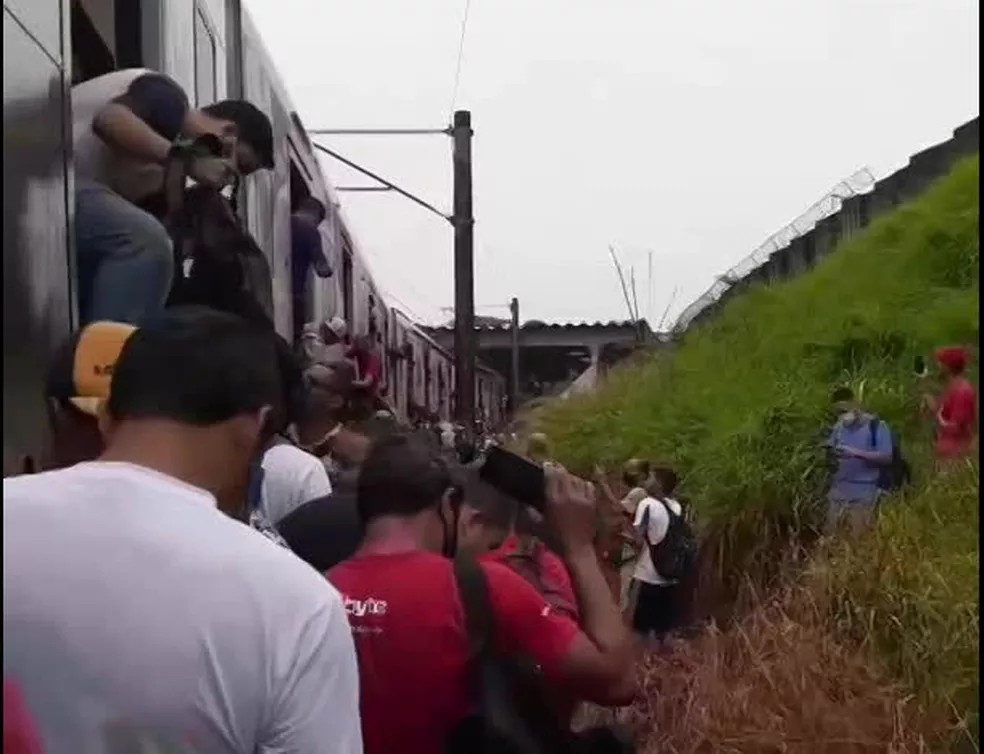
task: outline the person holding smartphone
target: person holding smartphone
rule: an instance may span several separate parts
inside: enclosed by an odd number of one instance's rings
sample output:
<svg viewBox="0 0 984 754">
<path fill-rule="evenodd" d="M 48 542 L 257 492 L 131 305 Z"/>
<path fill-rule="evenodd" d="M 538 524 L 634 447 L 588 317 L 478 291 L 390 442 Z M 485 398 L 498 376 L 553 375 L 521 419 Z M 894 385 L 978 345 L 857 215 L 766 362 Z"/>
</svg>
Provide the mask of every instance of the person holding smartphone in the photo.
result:
<svg viewBox="0 0 984 754">
<path fill-rule="evenodd" d="M 833 392 L 832 402 L 839 415 L 825 445 L 834 455 L 836 466 L 828 492 L 828 508 L 824 530 L 831 533 L 845 523 L 851 530 L 858 530 L 873 524 L 877 503 L 882 493 L 879 483 L 882 469 L 892 463 L 892 432 L 885 422 L 863 410 L 850 387 L 841 387 Z"/>
</svg>

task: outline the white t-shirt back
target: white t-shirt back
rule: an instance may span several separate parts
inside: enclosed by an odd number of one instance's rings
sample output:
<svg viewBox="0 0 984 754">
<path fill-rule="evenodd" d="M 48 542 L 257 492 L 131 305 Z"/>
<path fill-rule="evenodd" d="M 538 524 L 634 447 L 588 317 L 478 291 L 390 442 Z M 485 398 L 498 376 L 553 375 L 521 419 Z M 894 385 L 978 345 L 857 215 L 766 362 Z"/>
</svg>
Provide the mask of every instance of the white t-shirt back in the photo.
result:
<svg viewBox="0 0 984 754">
<path fill-rule="evenodd" d="M 362 750 L 358 703 L 358 668 L 350 629 L 339 593 L 309 566 L 246 526 L 219 512 L 212 495 L 161 474 L 130 464 L 94 462 L 63 470 L 4 479 L 3 550 L 4 676 L 18 682 L 49 753 L 95 754 L 166 751 L 218 754 L 356 754 Z"/>
<path fill-rule="evenodd" d="M 313 455 L 293 445 L 284 443 L 272 446 L 264 454 L 261 464 L 263 471 L 261 490 L 261 505 L 266 518 L 274 525 L 305 503 L 331 494 L 332 488 L 328 474 L 323 463 Z"/>
<path fill-rule="evenodd" d="M 160 190 L 163 184 L 164 170 L 160 165 L 137 160 L 111 149 L 93 130 L 93 122 L 96 116 L 106 105 L 127 92 L 131 84 L 143 75 L 156 73 L 147 69 L 125 69 L 106 74 L 78 84 L 72 88 L 73 148 L 74 167 L 78 177 L 96 182 L 112 189 L 123 197 L 133 201 L 138 201 Z"/>
<path fill-rule="evenodd" d="M 667 505 L 678 515 L 682 515 L 682 508 L 679 502 L 671 498 L 665 498 L 661 501 L 651 497 L 647 497 L 638 504 L 635 512 L 634 525 L 636 530 L 640 532 L 647 510 L 650 511 L 648 523 L 648 542 L 655 545 L 661 542 L 665 538 L 669 528 L 670 520 Z M 648 544 L 643 543 L 633 576 L 636 580 L 655 585 L 669 585 L 675 582 L 660 575 L 653 564 Z"/>
</svg>

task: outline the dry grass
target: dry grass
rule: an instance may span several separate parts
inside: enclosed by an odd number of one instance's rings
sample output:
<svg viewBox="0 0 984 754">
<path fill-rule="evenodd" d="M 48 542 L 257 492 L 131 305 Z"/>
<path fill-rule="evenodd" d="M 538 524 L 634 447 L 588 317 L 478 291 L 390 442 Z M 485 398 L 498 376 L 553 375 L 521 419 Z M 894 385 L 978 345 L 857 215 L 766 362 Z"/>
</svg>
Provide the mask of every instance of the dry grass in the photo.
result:
<svg viewBox="0 0 984 754">
<path fill-rule="evenodd" d="M 637 734 L 640 754 L 702 754 L 706 752 L 775 753 L 902 754 L 929 751 L 949 733 L 945 721 L 931 719 L 872 663 L 870 654 L 837 640 L 827 623 L 826 612 L 813 603 L 809 590 L 786 588 L 724 632 L 711 625 L 692 639 L 671 641 L 660 650 L 648 654 L 641 670 L 642 687 L 639 701 L 616 716 Z M 611 713 L 595 710 L 586 714 L 584 722 L 611 722 Z"/>
</svg>

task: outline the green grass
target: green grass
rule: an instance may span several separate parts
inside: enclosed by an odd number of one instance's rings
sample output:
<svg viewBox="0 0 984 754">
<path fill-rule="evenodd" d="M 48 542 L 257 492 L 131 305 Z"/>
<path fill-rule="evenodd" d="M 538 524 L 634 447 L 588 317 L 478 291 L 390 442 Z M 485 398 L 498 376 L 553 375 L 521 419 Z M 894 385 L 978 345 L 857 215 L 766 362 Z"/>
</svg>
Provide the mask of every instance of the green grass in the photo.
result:
<svg viewBox="0 0 984 754">
<path fill-rule="evenodd" d="M 862 234 L 845 242 L 808 274 L 782 284 L 754 288 L 728 302 L 712 319 L 687 333 L 680 344 L 627 369 L 617 370 L 597 393 L 547 405 L 536 415 L 536 427 L 549 434 L 556 456 L 575 471 L 586 472 L 597 460 L 610 467 L 638 455 L 668 461 L 682 473 L 682 492 L 695 504 L 706 538 L 713 543 L 720 575 L 735 584 L 749 573 L 758 578 L 776 577 L 776 551 L 815 520 L 820 511 L 828 465 L 821 445 L 830 422 L 829 396 L 834 386 L 852 385 L 867 406 L 900 433 L 917 475 L 907 503 L 884 518 L 871 558 L 878 568 L 864 568 L 866 552 L 847 553 L 834 563 L 840 588 L 836 609 L 877 617 L 871 640 L 898 675 L 931 700 L 947 697 L 964 711 L 968 710 L 967 679 L 977 680 L 976 646 L 977 574 L 977 467 L 945 482 L 932 479 L 931 427 L 919 409 L 921 395 L 939 384 L 925 384 L 912 373 L 916 355 L 931 363 L 933 348 L 953 343 L 977 346 L 979 295 L 979 157 L 962 162 L 919 199 L 873 222 Z M 845 621 L 857 635 L 857 621 Z"/>
</svg>

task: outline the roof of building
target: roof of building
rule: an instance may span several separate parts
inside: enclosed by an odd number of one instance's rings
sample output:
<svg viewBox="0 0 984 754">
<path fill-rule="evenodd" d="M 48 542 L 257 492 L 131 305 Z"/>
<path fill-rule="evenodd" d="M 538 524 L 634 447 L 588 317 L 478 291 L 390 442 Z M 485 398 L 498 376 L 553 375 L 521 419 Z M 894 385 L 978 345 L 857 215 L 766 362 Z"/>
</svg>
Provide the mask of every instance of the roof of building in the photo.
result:
<svg viewBox="0 0 984 754">
<path fill-rule="evenodd" d="M 520 330 L 563 330 L 567 331 L 574 330 L 597 329 L 634 329 L 640 326 L 647 331 L 651 330 L 645 318 L 636 322 L 625 320 L 618 321 L 612 320 L 608 321 L 556 323 L 549 323 L 538 320 L 528 320 L 520 325 Z M 486 322 L 476 322 L 475 330 L 488 332 L 495 331 L 507 331 L 511 328 L 509 322 L 497 323 Z M 426 328 L 433 332 L 453 332 L 453 324 Z"/>
</svg>

